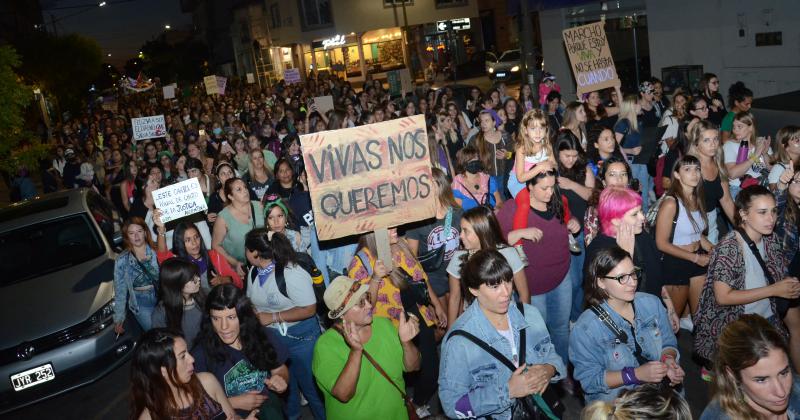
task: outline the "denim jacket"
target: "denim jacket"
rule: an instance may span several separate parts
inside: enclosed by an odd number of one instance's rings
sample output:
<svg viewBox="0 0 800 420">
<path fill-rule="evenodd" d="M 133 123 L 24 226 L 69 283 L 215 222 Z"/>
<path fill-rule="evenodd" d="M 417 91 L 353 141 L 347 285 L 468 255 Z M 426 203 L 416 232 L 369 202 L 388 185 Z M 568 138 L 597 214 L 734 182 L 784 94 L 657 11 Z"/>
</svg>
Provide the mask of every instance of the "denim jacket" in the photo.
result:
<svg viewBox="0 0 800 420">
<path fill-rule="evenodd" d="M 453 330 L 464 330 L 474 335 L 511 360 L 512 354 L 509 342 L 494 328 L 484 315 L 476 299 L 456 321 L 444 341 L 441 350 L 439 385 L 439 396 L 446 415 L 450 418 L 472 418 L 492 415 L 493 420 L 503 420 L 510 419 L 513 400 L 509 396 L 508 383 L 512 373 L 507 367 L 477 345 L 462 336 L 449 337 Z M 520 330 L 526 329 L 526 364 L 551 364 L 557 371 L 550 382 L 555 382 L 563 378 L 566 373 L 565 364 L 556 353 L 545 324 L 539 312 L 532 306 L 524 304 L 525 315 L 512 303 L 508 311 L 510 326 L 513 332 L 517 349 L 519 345 Z"/>
<path fill-rule="evenodd" d="M 612 401 L 622 389 L 634 387 L 624 386 L 612 389 L 605 382 L 605 371 L 620 371 L 626 367 L 638 367 L 639 363 L 634 355 L 635 347 L 632 339 L 634 335 L 628 322 L 612 309 L 605 301 L 601 306 L 608 312 L 618 328 L 625 332 L 628 338 L 628 344 L 621 343 L 611 331 L 595 314 L 591 309 L 585 310 L 576 322 L 570 335 L 569 356 L 574 366 L 574 376 L 581 384 L 587 404 L 596 400 Z M 637 292 L 634 299 L 636 340 L 641 348 L 643 357 L 651 361 L 659 361 L 664 350 L 673 349 L 678 354 L 677 341 L 672 329 L 666 310 L 658 297 L 645 293 Z"/>
<path fill-rule="evenodd" d="M 133 281 L 139 276 L 144 275 L 141 268 L 135 259 L 135 255 L 130 251 L 127 250 L 119 254 L 115 262 L 114 273 L 114 289 L 115 293 L 114 302 L 114 323 L 121 323 L 125 320 L 126 310 L 130 309 L 134 314 L 138 313 L 138 306 L 133 287 Z M 158 273 L 158 263 L 156 253 L 147 245 L 145 254 L 148 260 L 142 264 L 149 264 L 155 268 L 154 272 Z M 158 279 L 155 279 L 154 288 L 158 289 Z"/>
</svg>

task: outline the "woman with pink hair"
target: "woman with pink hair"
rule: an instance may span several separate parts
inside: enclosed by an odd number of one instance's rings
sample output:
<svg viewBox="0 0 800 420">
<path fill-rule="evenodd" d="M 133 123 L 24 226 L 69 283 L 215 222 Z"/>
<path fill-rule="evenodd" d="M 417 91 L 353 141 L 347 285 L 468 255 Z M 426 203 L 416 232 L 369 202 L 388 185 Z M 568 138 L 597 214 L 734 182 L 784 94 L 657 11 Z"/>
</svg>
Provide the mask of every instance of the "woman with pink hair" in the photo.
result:
<svg viewBox="0 0 800 420">
<path fill-rule="evenodd" d="M 638 291 L 660 296 L 667 309 L 674 332 L 679 328 L 678 318 L 669 295 L 663 285 L 663 273 L 660 253 L 657 249 L 653 236 L 644 229 L 645 216 L 642 210 L 642 202 L 641 195 L 629 188 L 617 187 L 610 187 L 603 190 L 599 198 L 597 208 L 600 227 L 600 231 L 596 238 L 587 246 L 585 263 L 583 269 L 584 277 L 587 272 L 589 264 L 600 250 L 612 247 L 618 246 L 626 251 L 632 256 L 634 265 L 643 269 L 642 276 L 639 280 L 637 287 Z"/>
</svg>

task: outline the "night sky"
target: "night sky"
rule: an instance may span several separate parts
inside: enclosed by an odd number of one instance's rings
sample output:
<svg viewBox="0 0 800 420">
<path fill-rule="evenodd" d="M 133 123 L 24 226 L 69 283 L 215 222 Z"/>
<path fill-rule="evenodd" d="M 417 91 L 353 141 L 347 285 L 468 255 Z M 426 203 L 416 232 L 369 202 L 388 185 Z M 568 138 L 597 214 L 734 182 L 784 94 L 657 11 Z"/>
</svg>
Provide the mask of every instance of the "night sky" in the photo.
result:
<svg viewBox="0 0 800 420">
<path fill-rule="evenodd" d="M 52 31 L 51 14 L 57 19 L 56 26 L 58 34 L 78 33 L 96 40 L 103 51 L 103 60 L 120 68 L 127 59 L 137 55 L 140 46 L 148 40 L 157 36 L 165 30 L 163 26 L 169 24 L 172 29 L 191 29 L 191 14 L 181 12 L 179 0 L 107 0 L 107 5 L 103 7 L 79 8 L 56 10 L 49 9 L 80 5 L 99 4 L 101 0 L 41 0 L 43 15 L 48 31 Z M 59 21 L 59 18 L 72 14 L 76 15 Z M 111 57 L 106 56 L 110 53 Z"/>
</svg>

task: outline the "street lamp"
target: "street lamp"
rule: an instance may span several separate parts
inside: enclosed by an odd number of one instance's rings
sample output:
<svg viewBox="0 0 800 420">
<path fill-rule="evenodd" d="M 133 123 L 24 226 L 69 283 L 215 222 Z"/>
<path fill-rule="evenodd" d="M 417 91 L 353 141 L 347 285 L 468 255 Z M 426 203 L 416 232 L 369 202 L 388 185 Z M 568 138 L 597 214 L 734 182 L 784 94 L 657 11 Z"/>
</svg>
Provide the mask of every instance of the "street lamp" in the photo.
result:
<svg viewBox="0 0 800 420">
<path fill-rule="evenodd" d="M 165 24 L 165 29 L 167 30 L 171 29 L 171 27 L 168 23 L 166 26 Z"/>
<path fill-rule="evenodd" d="M 106 6 L 107 2 L 103 1 L 99 3 L 99 7 L 103 7 Z"/>
</svg>

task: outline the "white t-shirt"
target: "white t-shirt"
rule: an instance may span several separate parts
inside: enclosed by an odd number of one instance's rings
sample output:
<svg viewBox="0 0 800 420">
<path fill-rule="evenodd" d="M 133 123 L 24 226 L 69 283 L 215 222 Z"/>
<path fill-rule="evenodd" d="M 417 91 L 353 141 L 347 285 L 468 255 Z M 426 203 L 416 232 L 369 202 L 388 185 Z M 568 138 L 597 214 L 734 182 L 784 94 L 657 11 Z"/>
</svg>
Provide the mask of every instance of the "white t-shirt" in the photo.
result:
<svg viewBox="0 0 800 420">
<path fill-rule="evenodd" d="M 731 163 L 735 165 L 739 148 L 739 142 L 735 140 L 729 140 L 723 145 L 724 161 L 726 164 Z M 758 167 L 759 165 L 763 166 L 764 164 L 760 162 L 757 162 L 751 166 L 746 173 L 746 174 L 756 178 L 760 176 L 760 172 L 754 168 Z M 739 187 L 741 183 L 740 179 L 729 178 L 729 185 L 732 186 Z M 751 144 L 749 148 L 749 152 L 748 157 L 752 157 L 755 152 L 755 146 Z M 769 155 L 773 154 L 771 149 L 768 152 Z"/>
<path fill-rule="evenodd" d="M 786 168 L 786 164 L 779 162 L 777 162 L 770 171 L 768 178 L 768 184 L 777 184 L 779 180 Z"/>
<path fill-rule="evenodd" d="M 262 287 L 257 277 L 247 285 L 247 296 L 252 302 L 257 312 L 274 312 L 285 311 L 297 307 L 309 306 L 316 303 L 316 297 L 314 292 L 311 276 L 303 269 L 295 264 L 291 264 L 283 270 L 286 283 L 286 291 L 289 297 L 284 296 L 278 289 L 274 270 L 269 276 Z M 284 322 L 287 328 L 296 324 L 298 322 Z M 270 327 L 278 328 L 278 324 L 271 324 Z"/>
<path fill-rule="evenodd" d="M 750 290 L 767 286 L 766 278 L 757 259 L 751 251 L 749 246 L 743 244 L 745 267 L 745 289 Z M 744 313 L 749 314 L 757 314 L 767 319 L 773 315 L 773 312 L 768 298 L 766 298 L 744 305 Z M 765 253 L 763 240 L 756 245 L 763 260 Z"/>
<path fill-rule="evenodd" d="M 498 249 L 498 250 L 505 258 L 511 268 L 512 272 L 515 274 L 524 269 L 524 266 L 515 248 L 511 247 L 506 247 Z M 461 279 L 460 269 L 462 261 L 460 257 L 469 251 L 463 250 L 456 250 L 447 267 L 447 273 L 455 278 Z"/>
</svg>

